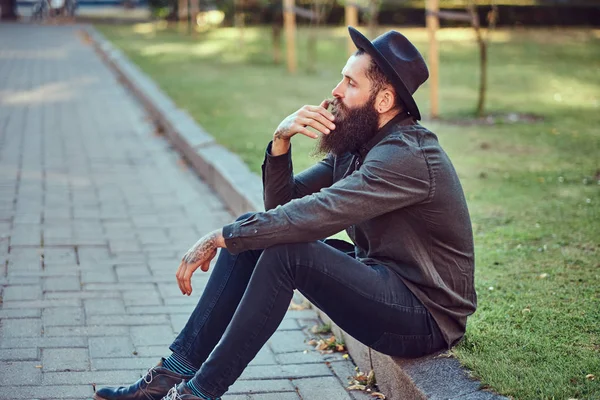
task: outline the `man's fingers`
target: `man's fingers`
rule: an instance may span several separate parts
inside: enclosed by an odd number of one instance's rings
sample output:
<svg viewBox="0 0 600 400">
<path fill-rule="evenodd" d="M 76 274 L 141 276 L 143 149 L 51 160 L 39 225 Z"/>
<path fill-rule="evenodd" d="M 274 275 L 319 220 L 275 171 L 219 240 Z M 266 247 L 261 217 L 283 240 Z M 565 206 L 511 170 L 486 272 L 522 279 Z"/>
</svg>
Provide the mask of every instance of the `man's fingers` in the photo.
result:
<svg viewBox="0 0 600 400">
<path fill-rule="evenodd" d="M 177 282 L 181 292 L 183 293 L 181 294 L 185 294 L 184 288 L 182 284 L 182 279 L 184 275 L 185 271 L 185 262 L 181 262 L 181 263 L 176 273 Z"/>
<path fill-rule="evenodd" d="M 316 130 L 318 127 L 313 126 L 311 122 L 306 121 L 316 121 L 318 122 L 328 129 L 331 130 L 335 129 L 335 124 L 329 119 L 325 113 L 329 113 L 325 110 L 323 108 L 319 108 L 320 111 L 309 111 L 305 110 L 303 113 L 299 114 L 296 118 L 296 122 L 303 125 L 309 125 L 315 127 Z"/>
<path fill-rule="evenodd" d="M 203 272 L 207 272 L 208 271 L 210 267 L 210 263 L 217 253 L 217 249 L 214 249 L 214 250 L 209 256 L 206 261 L 202 264 L 201 268 Z"/>
<path fill-rule="evenodd" d="M 309 127 L 313 128 L 323 134 L 329 134 L 331 130 L 325 126 L 320 122 L 316 120 L 308 118 L 303 118 L 298 120 L 298 123 L 303 127 Z"/>
<path fill-rule="evenodd" d="M 193 264 L 189 264 L 183 261 L 182 262 L 179 267 L 176 274 L 178 285 L 182 294 L 187 295 L 191 295 L 192 291 L 191 278 L 194 272 L 200 267 L 204 272 L 208 271 L 211 261 L 217 253 L 217 251 L 215 248 L 210 255 L 202 260 L 197 262 Z"/>
<path fill-rule="evenodd" d="M 334 115 L 326 109 L 329 107 L 329 102 L 326 100 L 322 102 L 320 106 L 311 106 L 307 107 L 307 111 L 318 113 L 324 116 L 324 117 L 330 121 L 334 121 L 335 119 Z"/>
<path fill-rule="evenodd" d="M 191 280 L 192 275 L 194 271 L 198 268 L 199 264 L 200 263 L 192 265 L 188 265 L 188 268 L 186 268 L 185 274 L 183 278 L 183 284 L 185 292 L 184 294 L 190 295 L 192 291 Z"/>
<path fill-rule="evenodd" d="M 207 272 L 209 269 L 210 265 L 210 261 L 207 261 L 203 263 L 202 262 L 201 269 L 203 272 Z"/>
<path fill-rule="evenodd" d="M 315 133 L 306 128 L 300 128 L 298 131 L 298 133 L 302 134 L 308 137 L 313 139 L 317 139 L 319 137 L 318 134 Z"/>
<path fill-rule="evenodd" d="M 335 129 L 335 124 L 323 115 L 323 114 L 315 112 L 308 115 L 308 118 L 312 118 L 312 119 L 317 121 L 323 125 L 324 126 L 331 130 Z"/>
</svg>

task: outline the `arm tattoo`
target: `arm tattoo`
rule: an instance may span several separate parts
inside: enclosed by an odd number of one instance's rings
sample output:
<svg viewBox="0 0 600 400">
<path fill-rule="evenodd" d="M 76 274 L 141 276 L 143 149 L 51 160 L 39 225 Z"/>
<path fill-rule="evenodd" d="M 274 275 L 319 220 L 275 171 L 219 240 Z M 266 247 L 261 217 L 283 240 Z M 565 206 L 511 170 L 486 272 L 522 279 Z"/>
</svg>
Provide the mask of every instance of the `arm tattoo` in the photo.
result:
<svg viewBox="0 0 600 400">
<path fill-rule="evenodd" d="M 219 232 L 215 231 L 201 238 L 183 257 L 183 261 L 189 264 L 197 263 L 199 261 L 206 258 L 206 257 L 214 252 L 217 248 L 217 241 L 218 233 Z"/>
<path fill-rule="evenodd" d="M 274 136 L 274 139 L 283 139 L 283 131 L 280 130 L 276 132 Z"/>
</svg>

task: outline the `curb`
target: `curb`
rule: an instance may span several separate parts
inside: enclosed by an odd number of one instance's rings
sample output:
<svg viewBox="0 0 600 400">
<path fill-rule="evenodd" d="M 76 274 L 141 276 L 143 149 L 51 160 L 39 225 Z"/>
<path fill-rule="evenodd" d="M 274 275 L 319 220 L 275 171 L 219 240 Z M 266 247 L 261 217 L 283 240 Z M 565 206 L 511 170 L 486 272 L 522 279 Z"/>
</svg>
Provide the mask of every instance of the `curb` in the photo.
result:
<svg viewBox="0 0 600 400">
<path fill-rule="evenodd" d="M 214 138 L 201 128 L 190 115 L 178 108 L 171 99 L 162 92 L 159 87 L 120 51 L 116 49 L 92 26 L 86 26 L 85 31 L 96 51 L 118 76 L 123 84 L 133 92 L 168 138 L 176 150 L 180 152 L 192 166 L 197 174 L 205 180 L 235 215 L 264 209 L 262 197 L 262 182 L 260 177 L 253 173 L 239 157 L 215 142 Z M 455 358 L 439 353 L 416 359 L 404 359 L 388 356 L 375 351 L 357 341 L 334 324 L 324 313 L 313 306 L 324 321 L 331 324 L 337 337 L 342 337 L 352 358 L 362 371 L 374 370 L 380 390 L 391 400 L 451 399 L 456 400 L 509 400 L 492 392 L 481 390 L 481 383 L 470 378 L 468 373 Z"/>
</svg>

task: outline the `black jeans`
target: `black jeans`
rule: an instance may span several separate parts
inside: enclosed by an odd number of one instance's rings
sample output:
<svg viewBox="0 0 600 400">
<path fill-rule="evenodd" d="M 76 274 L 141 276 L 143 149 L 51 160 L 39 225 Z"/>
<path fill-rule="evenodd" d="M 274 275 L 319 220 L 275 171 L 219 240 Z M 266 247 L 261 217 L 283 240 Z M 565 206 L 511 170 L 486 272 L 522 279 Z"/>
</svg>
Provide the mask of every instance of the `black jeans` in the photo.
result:
<svg viewBox="0 0 600 400">
<path fill-rule="evenodd" d="M 419 357 L 446 347 L 439 329 L 429 313 L 395 273 L 385 266 L 363 264 L 345 252 L 323 242 L 318 242 L 278 245 L 262 250 L 252 250 L 233 255 L 226 250 L 221 250 L 213 271 L 199 302 L 185 326 L 169 349 L 182 356 L 199 369 L 195 378 L 205 393 L 216 398 L 226 392 L 279 326 L 289 306 L 294 289 L 298 289 L 305 297 L 322 310 L 339 326 L 362 343 L 384 354 L 406 357 Z"/>
</svg>

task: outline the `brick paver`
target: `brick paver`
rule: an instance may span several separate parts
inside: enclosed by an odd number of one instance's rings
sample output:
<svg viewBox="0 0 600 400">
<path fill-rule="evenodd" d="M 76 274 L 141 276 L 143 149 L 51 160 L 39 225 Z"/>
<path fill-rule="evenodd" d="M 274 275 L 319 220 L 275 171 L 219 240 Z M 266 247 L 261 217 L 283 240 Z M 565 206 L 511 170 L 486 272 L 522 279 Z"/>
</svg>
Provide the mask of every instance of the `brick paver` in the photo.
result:
<svg viewBox="0 0 600 400">
<path fill-rule="evenodd" d="M 3 295 L 0 310 L 0 399 L 79 399 L 92 397 L 92 384 L 127 384 L 169 351 L 167 347 L 183 325 L 208 277 L 199 272 L 194 279 L 196 291 L 191 298 L 180 295 L 173 276 L 181 254 L 210 229 L 205 223 L 224 225 L 233 219 L 216 196 L 182 162 L 163 137 L 158 136 L 142 108 L 124 89 L 80 34 L 80 26 L 47 27 L 23 24 L 0 24 L 0 287 Z M 310 326 L 318 322 L 313 311 L 290 311 L 278 331 L 224 398 L 231 399 L 302 399 L 306 400 L 366 398 L 362 394 L 348 393 L 343 387 L 354 366 L 339 355 L 320 355 L 305 343 Z"/>
</svg>

